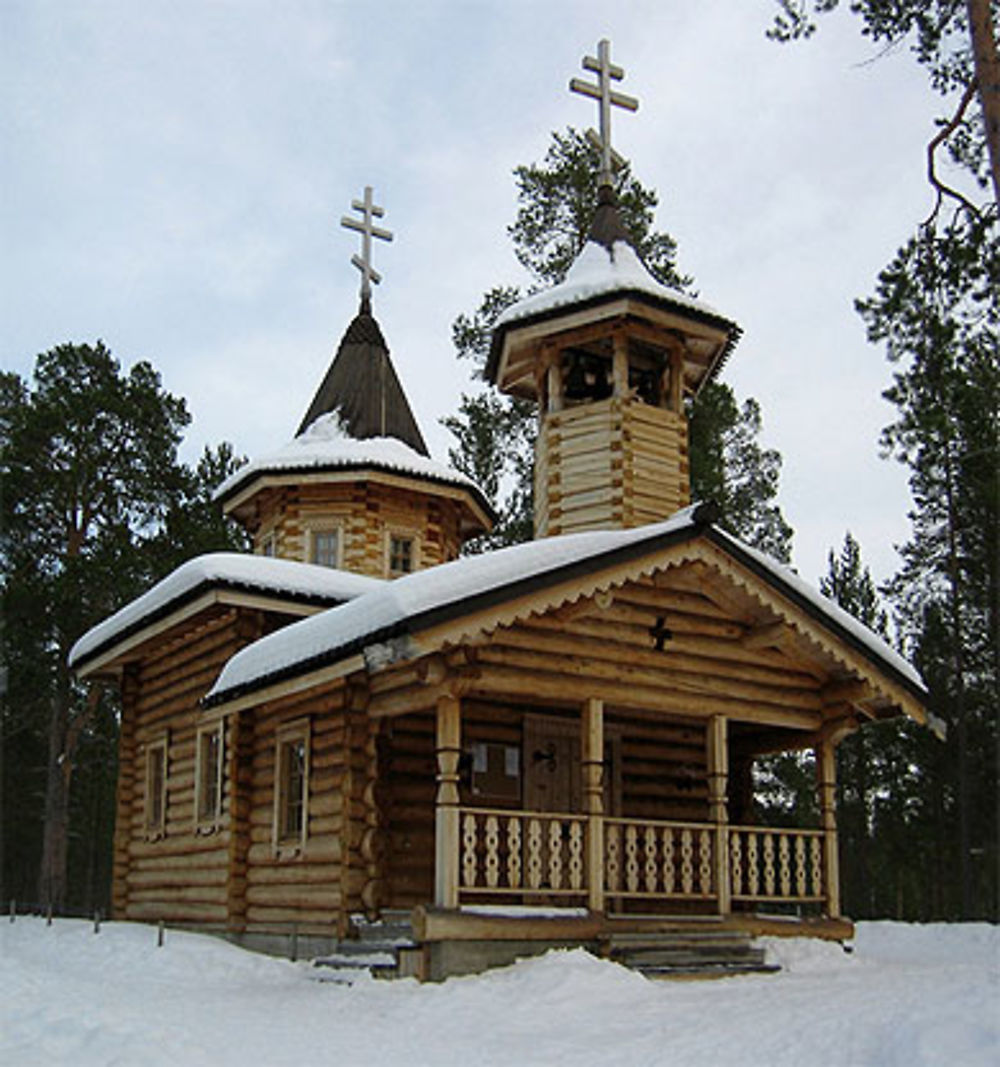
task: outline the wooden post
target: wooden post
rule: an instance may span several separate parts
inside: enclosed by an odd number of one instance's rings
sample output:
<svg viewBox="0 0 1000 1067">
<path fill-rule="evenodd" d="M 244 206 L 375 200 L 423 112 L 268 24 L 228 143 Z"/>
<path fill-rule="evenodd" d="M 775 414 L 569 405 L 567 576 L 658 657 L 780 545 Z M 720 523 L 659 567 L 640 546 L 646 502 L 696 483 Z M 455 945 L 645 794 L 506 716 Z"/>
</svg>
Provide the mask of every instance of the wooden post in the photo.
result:
<svg viewBox="0 0 1000 1067">
<path fill-rule="evenodd" d="M 588 890 L 588 906 L 592 912 L 603 912 L 605 907 L 604 886 L 604 708 L 602 699 L 591 698 L 585 702 L 582 709 L 581 735 L 581 763 L 584 805 L 587 816 L 587 840 L 586 879 Z"/>
<path fill-rule="evenodd" d="M 832 739 L 825 736 L 815 750 L 817 780 L 822 828 L 824 832 L 824 869 L 827 904 L 827 915 L 831 918 L 840 918 L 840 899 L 838 845 L 836 817 L 836 772 L 835 747 Z"/>
<path fill-rule="evenodd" d="M 628 395 L 629 386 L 628 339 L 623 330 L 619 329 L 613 335 L 613 396 L 618 397 L 624 397 Z"/>
<path fill-rule="evenodd" d="M 728 783 L 728 753 L 727 718 L 721 714 L 709 718 L 707 733 L 707 757 L 709 804 L 709 817 L 716 827 L 716 841 L 715 872 L 718 912 L 725 916 L 731 909 L 727 797 Z"/>
<path fill-rule="evenodd" d="M 458 898 L 460 863 L 459 846 L 460 842 L 458 772 L 461 744 L 460 700 L 455 696 L 448 694 L 440 696 L 437 705 L 436 728 L 436 750 L 438 766 L 435 823 L 435 904 L 439 907 L 453 909 L 458 908 Z"/>
<path fill-rule="evenodd" d="M 668 405 L 670 410 L 680 414 L 683 410 L 683 375 L 684 355 L 682 347 L 677 347 L 671 351 L 670 366 L 670 393 Z"/>
<path fill-rule="evenodd" d="M 554 349 L 549 349 L 544 353 L 548 361 L 546 371 L 547 401 L 547 410 L 553 413 L 561 411 L 563 407 L 563 387 L 561 363 L 561 353 Z"/>
</svg>

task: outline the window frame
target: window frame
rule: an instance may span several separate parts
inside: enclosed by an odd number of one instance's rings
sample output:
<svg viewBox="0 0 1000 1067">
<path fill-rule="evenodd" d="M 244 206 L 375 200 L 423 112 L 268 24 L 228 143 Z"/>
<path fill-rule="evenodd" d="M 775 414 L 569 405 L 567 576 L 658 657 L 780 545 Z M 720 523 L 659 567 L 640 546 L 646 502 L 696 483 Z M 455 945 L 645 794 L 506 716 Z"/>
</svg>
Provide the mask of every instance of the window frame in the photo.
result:
<svg viewBox="0 0 1000 1067">
<path fill-rule="evenodd" d="M 308 839 L 311 723 L 307 717 L 281 724 L 275 732 L 272 839 L 272 851 L 277 858 L 289 858 L 300 855 L 304 850 Z M 301 743 L 303 750 L 303 765 L 299 789 L 301 800 L 300 826 L 298 832 L 289 833 L 285 828 L 288 820 L 289 778 L 284 754 L 290 747 Z"/>
<path fill-rule="evenodd" d="M 277 558 L 278 552 L 278 548 L 277 525 L 273 522 L 264 529 L 259 531 L 255 543 L 255 554 L 268 558 Z"/>
<path fill-rule="evenodd" d="M 332 569 L 342 569 L 344 554 L 344 536 L 343 523 L 332 521 L 311 523 L 305 527 L 305 562 L 318 566 L 323 566 Z M 336 534 L 336 544 L 335 561 L 331 563 L 321 563 L 315 559 L 317 537 L 326 534 Z"/>
<path fill-rule="evenodd" d="M 194 831 L 200 834 L 216 833 L 221 827 L 223 819 L 226 739 L 226 725 L 223 716 L 215 720 L 199 725 L 196 731 L 195 762 Z M 205 811 L 207 765 L 204 744 L 214 735 L 217 739 L 217 750 L 215 756 L 215 773 L 212 785 L 213 801 L 212 810 Z"/>
<path fill-rule="evenodd" d="M 393 526 L 386 529 L 385 536 L 385 573 L 389 579 L 402 577 L 419 571 L 421 562 L 421 537 L 419 531 L 412 528 L 398 527 Z M 392 570 L 393 540 L 408 540 L 411 545 L 411 567 L 409 571 L 396 571 Z"/>
<path fill-rule="evenodd" d="M 144 834 L 147 841 L 155 841 L 163 839 L 167 833 L 167 815 L 169 763 L 169 735 L 166 730 L 145 742 L 144 788 Z M 158 765 L 159 771 L 158 789 L 154 770 Z"/>
</svg>

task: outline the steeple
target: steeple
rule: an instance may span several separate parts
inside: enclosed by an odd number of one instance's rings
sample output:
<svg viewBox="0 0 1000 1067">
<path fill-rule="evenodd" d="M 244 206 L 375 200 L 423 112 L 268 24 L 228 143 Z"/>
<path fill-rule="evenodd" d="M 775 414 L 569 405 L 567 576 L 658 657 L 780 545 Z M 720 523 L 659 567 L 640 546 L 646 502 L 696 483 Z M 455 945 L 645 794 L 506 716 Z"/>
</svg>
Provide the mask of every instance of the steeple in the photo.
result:
<svg viewBox="0 0 1000 1067">
<path fill-rule="evenodd" d="M 687 423 L 685 405 L 718 370 L 740 337 L 740 327 L 715 309 L 657 281 L 642 262 L 622 223 L 612 186 L 612 168 L 619 159 L 610 142 L 610 106 L 636 110 L 639 102 L 610 89 L 611 80 L 622 80 L 625 71 L 610 62 L 610 43 L 601 41 L 597 57 L 584 57 L 583 68 L 599 73 L 597 86 L 573 78 L 569 88 L 599 101 L 601 133 L 589 132 L 601 152 L 597 209 L 585 244 L 562 282 L 513 305 L 496 321 L 486 376 L 504 392 L 539 403 L 540 422 L 535 461 L 535 536 L 608 528 L 628 528 L 664 519 L 690 502 Z"/>
<path fill-rule="evenodd" d="M 361 273 L 360 309 L 346 330 L 335 355 L 293 439 L 277 451 L 251 461 L 229 478 L 215 493 L 226 514 L 237 520 L 252 534 L 256 553 L 318 563 L 376 577 L 394 577 L 456 558 L 463 542 L 491 529 L 496 517 L 480 489 L 468 478 L 432 460 L 392 364 L 383 334 L 371 310 L 372 285 L 382 281 L 371 261 L 371 239 L 391 240 L 392 233 L 373 224 L 385 211 L 374 203 L 371 187 L 365 187 L 364 198 L 351 203 L 362 219 L 344 217 L 341 224 L 361 234 L 362 250 L 351 259 Z"/>
<path fill-rule="evenodd" d="M 373 219 L 384 217 L 384 208 L 375 204 L 372 187 L 366 185 L 363 200 L 352 200 L 352 208 L 362 214 L 360 220 L 347 216 L 342 217 L 341 225 L 360 234 L 362 239 L 361 255 L 352 255 L 352 262 L 361 272 L 360 309 L 341 340 L 334 360 L 323 379 L 297 431 L 300 436 L 321 416 L 334 413 L 339 417 L 341 429 L 347 436 L 360 440 L 382 437 L 396 438 L 424 457 L 429 454 L 389 356 L 389 351 L 379 326 L 371 311 L 372 283 L 379 284 L 382 276 L 372 266 L 372 237 L 391 242 L 393 233 L 374 224 Z"/>
</svg>

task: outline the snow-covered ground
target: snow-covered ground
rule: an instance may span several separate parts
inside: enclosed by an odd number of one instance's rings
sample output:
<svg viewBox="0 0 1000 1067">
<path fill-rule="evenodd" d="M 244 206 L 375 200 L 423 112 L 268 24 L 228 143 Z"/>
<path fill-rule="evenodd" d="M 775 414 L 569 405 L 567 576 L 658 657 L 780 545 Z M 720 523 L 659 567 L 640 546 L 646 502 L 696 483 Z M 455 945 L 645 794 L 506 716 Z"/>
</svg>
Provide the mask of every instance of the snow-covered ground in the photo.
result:
<svg viewBox="0 0 1000 1067">
<path fill-rule="evenodd" d="M 823 1067 L 834 1065 L 994 1067 L 1000 1062 L 1000 939 L 997 928 L 981 924 L 913 926 L 889 923 L 860 923 L 852 955 L 833 945 L 816 942 L 768 941 L 769 954 L 786 968 L 780 975 L 685 982 L 654 982 L 578 950 L 554 953 L 481 976 L 422 986 L 411 980 L 392 982 L 367 981 L 348 987 L 319 982 L 311 966 L 253 955 L 211 938 L 168 931 L 165 948 L 156 948 L 156 931 L 148 926 L 108 923 L 96 935 L 88 922 L 23 919 L 0 923 L 0 1064 L 19 1067 L 34 1065 L 241 1065 L 319 1064 L 422 1065 L 648 1065 L 652 1064 Z"/>
</svg>

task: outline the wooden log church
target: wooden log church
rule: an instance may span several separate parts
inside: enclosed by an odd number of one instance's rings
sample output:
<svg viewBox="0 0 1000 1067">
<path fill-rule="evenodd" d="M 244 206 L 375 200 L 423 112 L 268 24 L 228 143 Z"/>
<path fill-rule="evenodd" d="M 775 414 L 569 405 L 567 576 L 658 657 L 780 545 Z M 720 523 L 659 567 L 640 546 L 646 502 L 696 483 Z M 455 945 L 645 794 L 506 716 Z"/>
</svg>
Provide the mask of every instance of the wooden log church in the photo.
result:
<svg viewBox="0 0 1000 1067">
<path fill-rule="evenodd" d="M 182 924 L 269 949 L 293 935 L 317 952 L 345 946 L 360 928 L 390 916 L 406 926 L 406 971 L 428 978 L 473 969 L 555 944 L 607 946 L 679 930 L 850 935 L 840 904 L 835 803 L 835 747 L 867 721 L 902 715 L 926 722 L 926 691 L 917 673 L 885 644 L 781 565 L 723 531 L 711 506 L 689 502 L 686 406 L 718 372 L 738 341 L 740 329 L 723 314 L 652 279 L 619 220 L 611 182 L 610 107 L 636 104 L 610 86 L 622 76 L 605 43 L 583 64 L 597 79 L 571 85 L 601 103 L 599 204 L 588 239 L 564 282 L 510 307 L 496 325 L 487 371 L 496 388 L 538 405 L 534 542 L 461 558 L 462 543 L 489 529 L 495 516 L 477 486 L 429 457 L 371 309 L 371 238 L 389 239 L 369 189 L 345 224 L 363 235 L 361 305 L 292 442 L 236 472 L 217 492 L 222 508 L 253 535 L 253 555 L 215 554 L 194 559 L 82 638 L 70 656 L 79 678 L 121 686 L 122 714 L 113 893 L 115 917 Z M 805 750 L 815 752 L 817 821 L 807 828 L 758 825 L 754 815 L 754 762 L 767 754 Z"/>
</svg>

